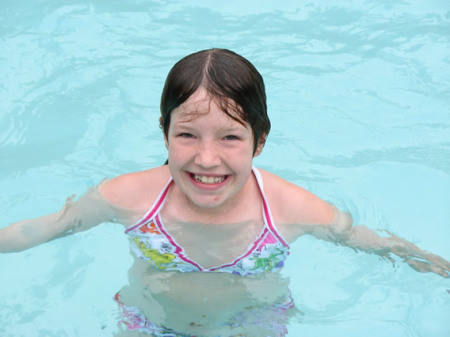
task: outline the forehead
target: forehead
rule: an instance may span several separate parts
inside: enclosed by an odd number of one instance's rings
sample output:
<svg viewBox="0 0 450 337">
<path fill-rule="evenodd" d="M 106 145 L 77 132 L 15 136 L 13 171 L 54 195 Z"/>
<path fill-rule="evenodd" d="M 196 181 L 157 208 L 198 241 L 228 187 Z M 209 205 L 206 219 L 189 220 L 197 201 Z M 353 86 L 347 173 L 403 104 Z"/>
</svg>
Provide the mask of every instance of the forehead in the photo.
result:
<svg viewBox="0 0 450 337">
<path fill-rule="evenodd" d="M 183 103 L 172 112 L 174 118 L 179 122 L 186 122 L 191 121 L 201 116 L 211 112 L 215 113 L 220 112 L 228 119 L 230 123 L 235 123 L 237 122 L 247 128 L 247 123 L 243 120 L 242 115 L 241 108 L 231 99 L 226 98 L 222 99 L 215 97 L 202 87 L 201 87 L 196 91 Z"/>
<path fill-rule="evenodd" d="M 174 110 L 182 114 L 197 113 L 208 113 L 215 101 L 215 99 L 203 88 L 201 87 L 193 93 L 190 97 L 177 108 Z"/>
</svg>

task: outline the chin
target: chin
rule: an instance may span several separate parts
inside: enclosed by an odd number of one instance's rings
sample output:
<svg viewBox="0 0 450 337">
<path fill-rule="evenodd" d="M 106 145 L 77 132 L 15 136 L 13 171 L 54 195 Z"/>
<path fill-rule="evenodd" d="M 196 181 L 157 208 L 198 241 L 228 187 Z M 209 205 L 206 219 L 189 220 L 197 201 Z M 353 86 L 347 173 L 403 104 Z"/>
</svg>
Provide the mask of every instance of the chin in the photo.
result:
<svg viewBox="0 0 450 337">
<path fill-rule="evenodd" d="M 200 208 L 207 210 L 213 210 L 217 208 L 218 208 L 224 204 L 224 200 L 218 199 L 220 200 L 201 200 L 193 198 L 189 198 L 191 203 L 197 207 Z"/>
</svg>

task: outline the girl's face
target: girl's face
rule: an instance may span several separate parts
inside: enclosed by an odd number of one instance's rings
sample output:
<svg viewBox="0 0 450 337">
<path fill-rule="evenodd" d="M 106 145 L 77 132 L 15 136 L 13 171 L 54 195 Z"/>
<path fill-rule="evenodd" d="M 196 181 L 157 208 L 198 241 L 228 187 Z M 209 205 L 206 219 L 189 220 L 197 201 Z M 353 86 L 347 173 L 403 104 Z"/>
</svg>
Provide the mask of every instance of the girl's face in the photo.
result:
<svg viewBox="0 0 450 337">
<path fill-rule="evenodd" d="M 210 97 L 205 89 L 200 87 L 190 98 L 172 112 L 171 121 L 165 143 L 169 153 L 169 168 L 176 185 L 184 194 L 192 205 L 204 209 L 216 209 L 225 208 L 234 199 L 248 182 L 251 173 L 253 154 L 253 136 L 251 127 L 247 124 L 243 125 L 229 117 Z M 262 149 L 257 149 L 255 156 L 259 154 Z"/>
</svg>

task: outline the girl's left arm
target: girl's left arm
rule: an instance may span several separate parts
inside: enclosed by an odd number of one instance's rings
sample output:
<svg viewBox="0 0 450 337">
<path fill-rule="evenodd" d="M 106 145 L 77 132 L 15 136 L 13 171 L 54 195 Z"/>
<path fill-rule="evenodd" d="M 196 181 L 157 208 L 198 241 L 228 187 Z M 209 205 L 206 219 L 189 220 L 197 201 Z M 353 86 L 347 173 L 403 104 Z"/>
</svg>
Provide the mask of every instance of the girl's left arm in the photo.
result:
<svg viewBox="0 0 450 337">
<path fill-rule="evenodd" d="M 363 225 L 354 226 L 352 218 L 350 214 L 342 212 L 335 207 L 308 191 L 266 171 L 261 170 L 264 180 L 266 196 L 268 196 L 274 218 L 279 228 L 283 227 L 283 235 L 290 243 L 303 234 L 308 234 L 320 239 L 332 242 L 336 244 L 349 247 L 359 251 L 375 254 L 394 262 L 392 255 L 398 256 L 415 270 L 422 272 L 433 272 L 444 277 L 449 277 L 450 269 L 450 262 L 441 257 L 425 251 L 413 244 L 387 231 L 374 231 Z"/>
<path fill-rule="evenodd" d="M 343 213 L 336 209 L 336 216 L 333 222 L 327 225 L 315 225 L 307 226 L 305 233 L 310 234 L 318 238 L 333 242 L 339 245 L 347 246 L 356 250 L 376 254 L 394 263 L 392 255 L 398 256 L 411 267 L 417 271 L 422 272 L 433 272 L 448 279 L 450 271 L 450 262 L 439 256 L 428 252 L 421 249 L 412 243 L 386 230 L 380 231 L 375 231 L 363 225 L 358 225 L 354 226 L 350 215 Z"/>
</svg>

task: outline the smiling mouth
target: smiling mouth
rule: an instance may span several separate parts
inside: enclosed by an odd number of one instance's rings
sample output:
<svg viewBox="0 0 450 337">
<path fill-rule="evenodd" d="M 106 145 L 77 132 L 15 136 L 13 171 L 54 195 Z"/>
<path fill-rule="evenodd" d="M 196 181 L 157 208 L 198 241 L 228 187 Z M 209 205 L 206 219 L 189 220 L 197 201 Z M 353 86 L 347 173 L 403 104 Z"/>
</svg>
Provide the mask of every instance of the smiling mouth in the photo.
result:
<svg viewBox="0 0 450 337">
<path fill-rule="evenodd" d="M 192 177 L 195 181 L 200 182 L 204 184 L 218 184 L 222 182 L 226 179 L 227 176 L 213 177 L 209 176 L 205 176 L 193 174 L 191 174 Z"/>
</svg>

